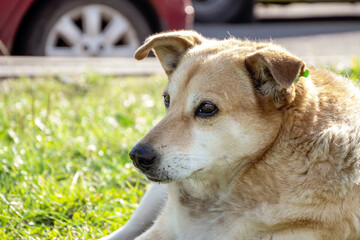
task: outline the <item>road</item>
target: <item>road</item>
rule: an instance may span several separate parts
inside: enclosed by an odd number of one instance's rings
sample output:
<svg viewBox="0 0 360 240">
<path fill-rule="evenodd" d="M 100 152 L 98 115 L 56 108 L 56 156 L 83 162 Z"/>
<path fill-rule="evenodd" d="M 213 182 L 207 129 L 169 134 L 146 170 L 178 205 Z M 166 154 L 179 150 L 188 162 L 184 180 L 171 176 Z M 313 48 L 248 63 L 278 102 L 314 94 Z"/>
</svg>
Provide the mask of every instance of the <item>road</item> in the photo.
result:
<svg viewBox="0 0 360 240">
<path fill-rule="evenodd" d="M 274 5 L 270 6 L 258 5 L 254 8 L 257 19 L 254 23 L 246 24 L 196 24 L 194 28 L 205 36 L 222 39 L 231 36 L 242 38 L 248 38 L 254 40 L 272 40 L 279 43 L 284 46 L 292 52 L 305 60 L 310 64 L 321 65 L 332 65 L 333 67 L 342 68 L 350 66 L 354 56 L 360 57 L 360 3 L 354 4 L 340 4 L 292 4 L 284 6 Z"/>
</svg>

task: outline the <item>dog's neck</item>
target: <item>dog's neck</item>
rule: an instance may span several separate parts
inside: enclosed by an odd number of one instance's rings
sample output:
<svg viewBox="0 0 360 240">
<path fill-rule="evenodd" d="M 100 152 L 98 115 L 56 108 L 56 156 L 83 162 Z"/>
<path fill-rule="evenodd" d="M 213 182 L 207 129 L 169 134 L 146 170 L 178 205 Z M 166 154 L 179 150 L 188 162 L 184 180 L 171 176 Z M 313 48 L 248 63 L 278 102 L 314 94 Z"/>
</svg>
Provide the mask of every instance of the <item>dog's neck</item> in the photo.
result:
<svg viewBox="0 0 360 240">
<path fill-rule="evenodd" d="M 231 171 L 231 169 L 222 169 L 220 174 L 212 172 L 198 173 L 191 176 L 190 178 L 175 182 L 172 187 L 176 188 L 179 193 L 183 197 L 188 198 L 192 198 L 195 200 L 204 200 L 210 198 L 216 198 L 220 195 L 229 190 L 228 188 L 231 181 L 230 176 L 234 176 L 234 172 Z"/>
<path fill-rule="evenodd" d="M 187 209 L 184 214 L 189 214 L 193 217 L 203 216 L 207 216 L 210 218 L 219 218 L 219 213 L 228 211 L 231 209 L 227 202 L 227 196 L 229 196 L 229 188 L 226 188 L 228 182 L 215 177 L 213 178 L 204 178 L 197 176 L 196 178 L 192 178 L 179 181 L 168 184 L 169 201 L 179 206 L 179 209 Z M 183 214 L 182 212 L 177 214 Z"/>
</svg>

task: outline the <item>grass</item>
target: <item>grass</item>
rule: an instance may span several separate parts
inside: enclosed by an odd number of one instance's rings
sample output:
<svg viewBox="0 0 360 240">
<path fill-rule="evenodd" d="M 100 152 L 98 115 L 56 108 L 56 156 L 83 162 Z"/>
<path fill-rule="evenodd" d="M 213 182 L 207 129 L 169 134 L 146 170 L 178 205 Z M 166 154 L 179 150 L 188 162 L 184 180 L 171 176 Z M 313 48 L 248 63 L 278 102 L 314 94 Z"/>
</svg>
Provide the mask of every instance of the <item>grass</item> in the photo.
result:
<svg viewBox="0 0 360 240">
<path fill-rule="evenodd" d="M 165 80 L 161 77 L 152 77 L 148 78 L 130 77 L 121 79 L 111 78 L 105 79 L 95 74 L 88 74 L 75 85 L 65 84 L 51 78 L 35 79 L 22 78 L 0 82 L 0 239 L 95 239 L 107 234 L 123 225 L 137 206 L 139 200 L 147 186 L 147 182 L 138 174 L 128 159 L 128 151 L 163 115 L 164 109 L 161 96 Z"/>
<path fill-rule="evenodd" d="M 164 109 L 161 94 L 166 81 L 163 77 L 131 77 L 123 78 L 103 77 L 90 73 L 77 80 L 75 84 L 66 84 L 51 77 L 35 79 L 19 78 L 0 82 L 0 239 L 97 239 L 121 227 L 129 218 L 147 187 L 147 183 L 134 168 L 128 158 L 128 151 L 164 115 Z M 357 81 L 360 79 L 360 64 L 354 59 L 354 66 L 341 73 Z"/>
<path fill-rule="evenodd" d="M 341 70 L 343 71 L 337 72 L 353 80 L 354 82 L 359 83 L 360 79 L 360 66 L 359 59 L 356 57 L 353 58 L 353 63 L 351 67 L 347 69 Z"/>
</svg>

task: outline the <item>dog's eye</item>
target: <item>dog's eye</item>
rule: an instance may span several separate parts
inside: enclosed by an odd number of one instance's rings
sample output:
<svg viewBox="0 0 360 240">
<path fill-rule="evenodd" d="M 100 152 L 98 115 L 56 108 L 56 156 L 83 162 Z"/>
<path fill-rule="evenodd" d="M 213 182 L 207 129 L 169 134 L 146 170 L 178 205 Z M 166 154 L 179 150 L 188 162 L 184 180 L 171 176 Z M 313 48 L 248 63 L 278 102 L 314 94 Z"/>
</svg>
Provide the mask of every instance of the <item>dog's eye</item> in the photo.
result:
<svg viewBox="0 0 360 240">
<path fill-rule="evenodd" d="M 164 103 L 166 107 L 169 107 L 170 103 L 170 96 L 167 94 L 165 94 L 163 95 L 164 99 Z"/>
<path fill-rule="evenodd" d="M 218 111 L 218 107 L 217 109 L 216 105 L 210 102 L 203 102 L 198 108 L 195 113 L 196 116 L 203 117 L 209 117 L 215 115 Z"/>
</svg>

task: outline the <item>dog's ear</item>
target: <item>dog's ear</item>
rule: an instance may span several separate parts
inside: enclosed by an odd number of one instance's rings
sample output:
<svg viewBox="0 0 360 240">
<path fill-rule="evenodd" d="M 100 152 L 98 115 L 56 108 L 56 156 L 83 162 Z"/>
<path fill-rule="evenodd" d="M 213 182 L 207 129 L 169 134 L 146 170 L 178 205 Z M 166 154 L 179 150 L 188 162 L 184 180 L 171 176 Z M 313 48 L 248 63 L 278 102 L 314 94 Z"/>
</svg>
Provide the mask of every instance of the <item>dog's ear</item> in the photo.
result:
<svg viewBox="0 0 360 240">
<path fill-rule="evenodd" d="M 189 48 L 191 48 L 203 42 L 205 38 L 196 32 L 192 31 L 173 31 L 175 32 L 170 32 L 158 34 L 153 35 L 146 39 L 145 43 L 136 51 L 135 56 L 136 60 L 141 60 L 145 58 L 149 53 L 151 49 L 153 49 L 161 64 L 165 71 L 169 75 L 174 71 L 178 64 L 181 58 Z"/>
<path fill-rule="evenodd" d="M 259 50 L 256 52 L 249 55 L 245 58 L 245 65 L 253 81 L 255 88 L 259 91 L 261 95 L 266 96 L 270 94 L 273 94 L 276 107 L 279 108 L 294 99 L 294 89 L 292 85 L 297 78 L 305 71 L 305 63 L 301 60 L 279 47 L 271 46 Z"/>
</svg>

